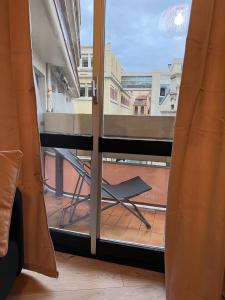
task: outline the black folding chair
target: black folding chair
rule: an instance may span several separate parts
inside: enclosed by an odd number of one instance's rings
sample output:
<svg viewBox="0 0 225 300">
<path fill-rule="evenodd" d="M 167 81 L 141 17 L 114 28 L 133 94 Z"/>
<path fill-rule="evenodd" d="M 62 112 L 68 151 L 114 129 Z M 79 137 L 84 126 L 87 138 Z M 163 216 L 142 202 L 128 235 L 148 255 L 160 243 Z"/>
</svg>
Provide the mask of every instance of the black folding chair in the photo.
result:
<svg viewBox="0 0 225 300">
<path fill-rule="evenodd" d="M 144 223 L 148 229 L 152 227 L 135 204 L 129 200 L 132 198 L 142 194 L 152 189 L 152 187 L 147 184 L 138 176 L 114 185 L 113 185 L 104 179 L 102 181 L 102 200 L 110 200 L 111 203 L 105 206 L 101 210 L 103 211 L 116 205 L 120 204 Z M 74 221 L 74 216 L 76 209 L 77 205 L 85 201 L 90 200 L 90 194 L 85 196 L 81 195 L 82 187 L 85 182 L 90 186 L 91 182 L 90 167 L 79 159 L 78 157 L 69 150 L 65 149 L 54 148 L 57 155 L 59 155 L 64 159 L 69 162 L 79 175 L 71 201 L 67 206 L 62 209 L 62 214 L 60 220 L 60 227 L 62 228 L 82 219 L 86 218 L 89 214 L 78 218 Z M 64 222 L 65 213 L 70 210 L 69 217 L 69 221 L 65 225 Z"/>
</svg>

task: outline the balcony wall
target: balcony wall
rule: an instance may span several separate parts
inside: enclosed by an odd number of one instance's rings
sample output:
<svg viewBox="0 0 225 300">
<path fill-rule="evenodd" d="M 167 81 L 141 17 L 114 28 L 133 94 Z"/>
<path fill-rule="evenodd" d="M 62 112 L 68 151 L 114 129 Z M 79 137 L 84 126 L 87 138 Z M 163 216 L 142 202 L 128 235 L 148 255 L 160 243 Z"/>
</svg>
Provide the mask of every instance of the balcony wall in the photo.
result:
<svg viewBox="0 0 225 300">
<path fill-rule="evenodd" d="M 173 138 L 175 117 L 157 116 L 140 116 L 118 115 L 105 115 L 104 121 L 105 133 L 106 136 L 116 136 L 132 138 L 146 138 L 168 140 L 172 140 Z M 45 132 L 54 133 L 72 134 L 91 135 L 91 114 L 74 114 L 52 113 L 45 113 L 44 117 L 45 123 Z"/>
<path fill-rule="evenodd" d="M 105 115 L 104 121 L 105 135 L 112 137 L 140 138 L 144 138 L 166 140 L 172 140 L 173 138 L 175 118 L 173 117 L 138 116 L 120 115 Z M 44 115 L 45 133 L 54 133 L 74 135 L 91 135 L 91 115 L 87 114 L 74 114 L 52 113 L 45 113 Z M 104 154 L 105 157 L 112 157 L 118 158 L 146 160 L 164 162 L 170 162 L 170 157 L 142 156 L 144 155 L 113 154 L 109 154 Z M 81 155 L 86 153 L 81 151 Z"/>
</svg>

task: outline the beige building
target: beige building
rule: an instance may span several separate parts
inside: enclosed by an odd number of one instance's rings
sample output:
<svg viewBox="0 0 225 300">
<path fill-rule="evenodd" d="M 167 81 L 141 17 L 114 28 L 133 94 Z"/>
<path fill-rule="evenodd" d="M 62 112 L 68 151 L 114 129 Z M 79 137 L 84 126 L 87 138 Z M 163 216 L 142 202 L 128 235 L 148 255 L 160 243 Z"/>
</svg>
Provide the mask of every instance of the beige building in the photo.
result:
<svg viewBox="0 0 225 300">
<path fill-rule="evenodd" d="M 129 93 L 131 95 L 132 109 L 132 114 L 135 115 L 149 115 L 150 111 L 151 102 L 152 84 L 152 74 L 150 73 L 138 72 L 124 72 L 122 78 L 122 85 L 125 91 Z"/>
<path fill-rule="evenodd" d="M 135 72 L 123 73 L 122 80 L 122 85 L 125 91 L 127 91 L 131 96 L 131 101 L 133 104 L 133 114 L 138 115 L 165 116 L 176 116 L 179 94 L 180 84 L 182 72 L 182 66 L 183 62 L 182 59 L 174 59 L 172 63 L 168 65 L 168 69 L 164 70 L 154 71 L 150 73 L 139 72 Z"/>
<path fill-rule="evenodd" d="M 172 63 L 168 65 L 168 71 L 154 72 L 152 73 L 153 77 L 152 86 L 152 93 L 151 110 L 150 114 L 153 116 L 176 116 L 177 109 L 179 97 L 180 84 L 181 80 L 182 73 L 183 59 L 174 59 Z"/>
<path fill-rule="evenodd" d="M 168 66 L 169 68 L 169 74 L 170 78 L 169 87 L 166 92 L 160 104 L 160 111 L 161 115 L 174 116 L 176 115 L 178 103 L 180 87 L 182 72 L 183 60 L 181 59 L 174 59 L 173 63 Z"/>
<path fill-rule="evenodd" d="M 149 95 L 138 95 L 135 99 L 133 106 L 133 114 L 136 115 L 149 115 L 150 111 L 150 100 Z"/>
<path fill-rule="evenodd" d="M 105 48 L 105 69 L 104 92 L 104 113 L 107 114 L 117 115 L 121 114 L 124 115 L 128 115 L 132 114 L 133 110 L 132 99 L 130 93 L 123 88 L 122 83 L 122 68 L 121 64 L 118 59 L 113 53 L 111 49 L 111 45 L 108 43 Z M 80 98 L 74 98 L 74 109 L 76 113 L 90 114 L 92 110 L 92 100 L 91 96 L 92 92 L 91 88 L 92 72 L 93 48 L 89 46 L 85 46 L 81 48 L 81 55 L 79 71 L 80 89 Z"/>
<path fill-rule="evenodd" d="M 124 72 L 118 59 L 112 51 L 110 43 L 107 43 L 105 50 L 105 61 L 104 100 L 104 113 L 114 115 L 134 115 L 145 116 L 149 115 L 154 116 L 176 116 L 182 70 L 182 59 L 174 59 L 173 63 L 168 65 L 168 69 L 150 72 Z M 79 114 L 91 114 L 92 108 L 92 91 L 91 87 L 92 75 L 93 47 L 89 46 L 85 46 L 81 48 L 81 55 L 79 71 L 80 89 L 80 98 L 74 98 L 74 111 Z"/>
</svg>

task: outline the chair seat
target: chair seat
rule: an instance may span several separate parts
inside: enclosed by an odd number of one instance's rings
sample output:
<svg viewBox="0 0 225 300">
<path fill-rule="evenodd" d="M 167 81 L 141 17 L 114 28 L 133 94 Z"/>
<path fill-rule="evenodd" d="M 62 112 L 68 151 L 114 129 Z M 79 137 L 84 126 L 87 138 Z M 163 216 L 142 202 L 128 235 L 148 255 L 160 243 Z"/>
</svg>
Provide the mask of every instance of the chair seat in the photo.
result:
<svg viewBox="0 0 225 300">
<path fill-rule="evenodd" d="M 112 198 L 112 196 L 116 198 L 122 199 L 123 198 L 131 198 L 139 195 L 152 189 L 152 187 L 147 184 L 138 176 L 133 178 L 115 185 L 103 184 L 102 187 L 103 196 Z"/>
</svg>

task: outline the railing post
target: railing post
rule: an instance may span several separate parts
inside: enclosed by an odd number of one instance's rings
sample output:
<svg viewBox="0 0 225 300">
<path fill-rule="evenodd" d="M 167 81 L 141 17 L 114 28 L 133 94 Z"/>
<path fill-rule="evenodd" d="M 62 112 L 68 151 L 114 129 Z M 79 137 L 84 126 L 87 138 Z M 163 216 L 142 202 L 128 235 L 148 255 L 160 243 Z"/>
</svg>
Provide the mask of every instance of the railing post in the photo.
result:
<svg viewBox="0 0 225 300">
<path fill-rule="evenodd" d="M 63 159 L 61 155 L 57 153 L 56 152 L 55 161 L 55 193 L 56 197 L 61 197 L 63 194 Z"/>
</svg>

